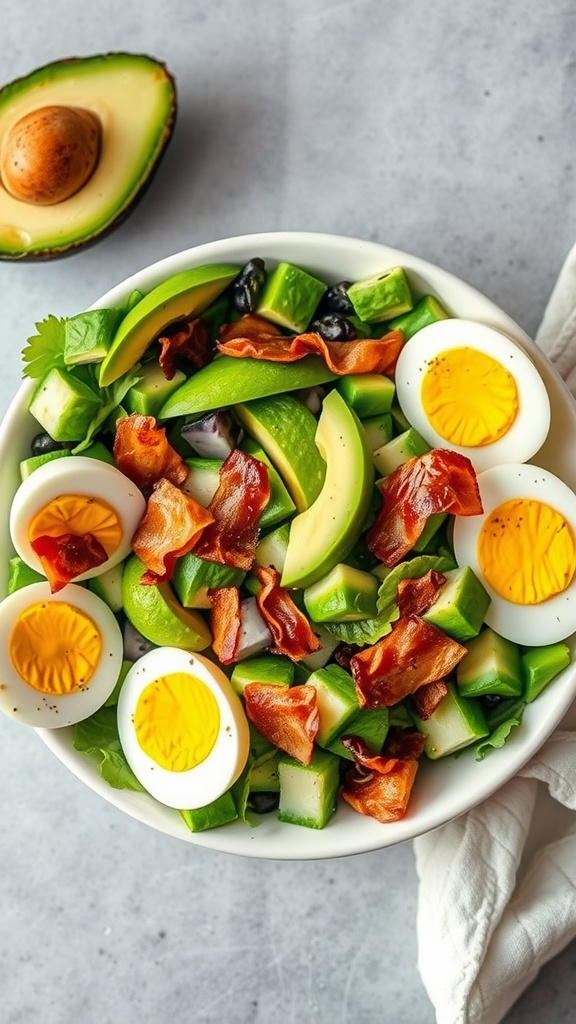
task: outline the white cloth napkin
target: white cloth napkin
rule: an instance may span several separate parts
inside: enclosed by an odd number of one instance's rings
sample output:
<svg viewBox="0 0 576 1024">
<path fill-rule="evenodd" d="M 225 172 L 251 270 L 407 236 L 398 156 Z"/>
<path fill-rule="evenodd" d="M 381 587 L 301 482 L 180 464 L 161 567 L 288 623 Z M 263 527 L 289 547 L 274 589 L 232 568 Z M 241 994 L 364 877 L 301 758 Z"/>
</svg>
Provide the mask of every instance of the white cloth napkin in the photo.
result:
<svg viewBox="0 0 576 1024">
<path fill-rule="evenodd" d="M 563 807 L 576 812 L 576 731 L 560 727 L 522 771 L 493 796 L 463 816 L 414 842 L 419 888 L 417 924 L 420 974 L 436 1012 L 437 1024 L 497 1024 L 538 973 L 542 965 L 562 950 L 576 935 L 576 815 L 559 809 Z M 536 339 L 576 396 L 576 245 L 565 262 L 551 296 Z M 538 833 L 538 820 L 555 818 L 554 835 Z"/>
</svg>

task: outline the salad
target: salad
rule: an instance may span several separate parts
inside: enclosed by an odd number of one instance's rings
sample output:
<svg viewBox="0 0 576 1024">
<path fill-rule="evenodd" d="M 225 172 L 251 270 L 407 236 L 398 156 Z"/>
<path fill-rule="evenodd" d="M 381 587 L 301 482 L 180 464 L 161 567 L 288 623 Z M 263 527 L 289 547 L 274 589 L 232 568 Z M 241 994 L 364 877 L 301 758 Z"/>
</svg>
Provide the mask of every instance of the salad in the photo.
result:
<svg viewBox="0 0 576 1024">
<path fill-rule="evenodd" d="M 35 381 L 29 408 L 39 425 L 10 512 L 11 558 L 8 595 L 0 604 L 0 642 L 5 646 L 0 708 L 25 724 L 50 728 L 73 726 L 75 748 L 99 759 L 101 774 L 113 787 L 143 790 L 180 813 L 192 832 L 275 813 L 283 822 L 323 829 L 341 801 L 385 824 L 407 815 L 418 766 L 473 747 L 479 760 L 505 743 L 529 703 L 571 662 L 566 638 L 576 629 L 576 495 L 553 474 L 529 463 L 544 443 L 551 421 L 545 385 L 525 352 L 492 327 L 454 318 L 433 295 L 417 295 L 406 269 L 392 266 L 365 280 L 330 283 L 289 262 L 267 264 L 256 256 L 244 265 L 213 263 L 181 272 L 124 305 L 41 322 L 24 350 L 24 373 Z"/>
</svg>

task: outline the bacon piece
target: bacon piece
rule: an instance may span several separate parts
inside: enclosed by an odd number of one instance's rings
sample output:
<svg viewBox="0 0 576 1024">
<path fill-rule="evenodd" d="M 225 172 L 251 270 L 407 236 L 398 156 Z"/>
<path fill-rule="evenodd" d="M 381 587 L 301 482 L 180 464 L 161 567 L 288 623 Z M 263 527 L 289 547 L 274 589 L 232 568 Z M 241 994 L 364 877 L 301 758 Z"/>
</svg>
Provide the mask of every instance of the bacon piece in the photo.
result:
<svg viewBox="0 0 576 1024">
<path fill-rule="evenodd" d="M 217 657 L 222 664 L 230 664 L 236 660 L 237 653 L 241 630 L 241 604 L 239 588 L 234 586 L 209 588 L 208 595 L 212 608 L 211 616 L 212 648 Z"/>
<path fill-rule="evenodd" d="M 397 589 L 397 599 L 400 617 L 410 615 L 420 615 L 432 605 L 447 578 L 436 570 L 430 570 L 421 577 L 403 579 L 399 581 Z"/>
<path fill-rule="evenodd" d="M 198 556 L 225 565 L 247 570 L 252 567 L 258 536 L 258 526 L 261 515 L 269 500 L 270 490 L 267 468 L 263 463 L 235 448 L 226 459 L 220 470 L 218 487 L 208 507 L 214 521 L 205 531 L 195 552 Z"/>
<path fill-rule="evenodd" d="M 192 550 L 206 527 L 214 521 L 211 513 L 165 478 L 156 483 L 147 503 L 146 509 L 132 540 L 133 550 L 147 568 L 141 579 L 142 584 L 156 584 L 170 579 L 177 559 Z"/>
<path fill-rule="evenodd" d="M 357 737 L 344 737 L 341 742 L 353 753 L 356 763 L 346 772 L 340 795 L 358 812 L 374 818 L 383 823 L 399 820 L 405 816 L 412 788 L 418 767 L 418 761 L 415 757 L 405 758 L 389 757 L 371 754 L 365 743 Z"/>
<path fill-rule="evenodd" d="M 154 484 L 163 477 L 178 486 L 186 480 L 188 473 L 188 466 L 167 440 L 165 429 L 157 427 L 155 417 L 133 414 L 117 420 L 113 452 L 115 462 L 118 468 L 147 495 L 151 493 Z"/>
<path fill-rule="evenodd" d="M 314 687 L 306 684 L 289 687 L 256 682 L 245 685 L 243 693 L 247 716 L 267 740 L 304 764 L 309 764 L 312 758 L 315 738 L 319 727 L 319 714 L 316 702 L 316 691 Z"/>
<path fill-rule="evenodd" d="M 306 618 L 297 607 L 286 589 L 280 586 L 280 574 L 272 567 L 259 566 L 253 569 L 261 585 L 256 595 L 257 604 L 262 615 L 268 624 L 274 640 L 274 645 L 271 649 L 274 653 L 287 655 L 294 661 L 302 660 L 320 648 L 320 642 Z"/>
<path fill-rule="evenodd" d="M 352 657 L 350 666 L 360 704 L 372 708 L 393 705 L 425 684 L 443 679 L 459 662 L 466 653 L 466 648 L 450 638 L 439 629 L 414 614 L 399 619 L 390 632 L 376 644 L 361 651 Z"/>
<path fill-rule="evenodd" d="M 167 380 L 172 380 L 177 366 L 184 365 L 188 368 L 199 369 L 211 361 L 212 355 L 210 349 L 206 326 L 201 318 L 189 318 L 179 322 L 169 331 L 158 339 L 161 349 L 159 364 Z"/>
<path fill-rule="evenodd" d="M 430 515 L 442 512 L 465 516 L 482 514 L 482 506 L 475 471 L 469 459 L 459 453 L 446 449 L 434 449 L 424 455 L 413 458 L 404 463 L 383 480 L 380 487 L 384 504 L 366 535 L 369 548 L 388 567 L 394 567 L 411 550 L 423 530 Z"/>
<path fill-rule="evenodd" d="M 422 686 L 413 694 L 413 698 L 418 716 L 424 721 L 429 719 L 448 692 L 448 688 L 444 680 L 439 680 L 428 683 Z"/>
<path fill-rule="evenodd" d="M 383 753 L 386 757 L 393 758 L 398 758 L 403 760 L 418 759 L 423 752 L 426 742 L 426 737 L 416 729 L 394 728 L 389 731 L 383 749 Z M 428 684 L 431 686 L 435 684 Z"/>
<path fill-rule="evenodd" d="M 91 532 L 81 535 L 67 533 L 57 536 L 41 535 L 30 543 L 41 562 L 52 593 L 57 592 L 80 575 L 104 563 L 109 557 L 105 549 Z"/>
<path fill-rule="evenodd" d="M 340 642 L 334 652 L 333 657 L 336 663 L 350 673 L 350 666 L 351 658 L 362 649 L 365 649 L 366 645 L 359 646 L 344 642 Z"/>
<path fill-rule="evenodd" d="M 247 315 L 232 325 L 226 325 L 217 344 L 218 349 L 224 354 L 235 357 L 245 357 L 283 363 L 294 362 L 310 354 L 321 355 L 331 372 L 340 375 L 355 373 L 389 373 L 394 369 L 398 355 L 403 344 L 403 334 L 397 330 L 392 330 L 379 339 L 361 339 L 349 342 L 326 342 L 319 333 L 309 332 L 290 337 L 281 335 L 258 317 Z"/>
</svg>

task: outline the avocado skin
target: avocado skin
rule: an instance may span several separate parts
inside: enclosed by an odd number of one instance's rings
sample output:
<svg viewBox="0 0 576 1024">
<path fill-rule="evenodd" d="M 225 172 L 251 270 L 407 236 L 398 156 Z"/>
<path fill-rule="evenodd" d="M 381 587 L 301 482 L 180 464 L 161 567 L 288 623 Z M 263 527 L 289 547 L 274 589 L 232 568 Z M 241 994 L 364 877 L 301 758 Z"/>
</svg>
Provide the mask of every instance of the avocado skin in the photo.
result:
<svg viewBox="0 0 576 1024">
<path fill-rule="evenodd" d="M 70 256 L 102 240 L 123 224 L 147 192 L 154 179 L 172 138 L 177 118 L 176 78 L 163 62 L 147 54 L 122 51 L 109 51 L 84 57 L 69 57 L 40 66 L 31 72 L 12 81 L 0 89 L 0 98 L 9 91 L 19 91 L 29 80 L 41 77 L 44 72 L 48 72 L 56 66 L 68 66 L 73 69 L 74 65 L 87 61 L 120 58 L 127 56 L 154 61 L 165 75 L 171 87 L 172 99 L 170 112 L 165 121 L 158 152 L 153 163 L 150 167 L 146 178 L 113 219 L 106 224 L 99 230 L 83 239 L 61 246 L 48 247 L 27 252 L 5 252 L 0 249 L 0 262 L 45 262 L 49 260 Z"/>
</svg>

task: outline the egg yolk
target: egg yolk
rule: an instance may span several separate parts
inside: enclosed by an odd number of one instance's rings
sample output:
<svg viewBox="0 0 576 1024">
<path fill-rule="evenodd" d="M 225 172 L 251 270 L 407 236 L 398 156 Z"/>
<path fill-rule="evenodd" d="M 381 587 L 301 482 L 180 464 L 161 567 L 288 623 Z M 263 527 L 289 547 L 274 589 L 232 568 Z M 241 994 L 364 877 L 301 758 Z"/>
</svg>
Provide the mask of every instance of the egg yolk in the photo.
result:
<svg viewBox="0 0 576 1024">
<path fill-rule="evenodd" d="M 101 544 L 109 558 L 117 550 L 122 538 L 122 529 L 117 515 L 113 508 L 101 499 L 97 499 L 88 495 L 72 495 L 60 495 L 51 500 L 36 513 L 29 525 L 29 539 L 31 544 L 41 537 L 57 537 L 71 533 L 81 537 L 89 533 Z"/>
<path fill-rule="evenodd" d="M 518 410 L 518 398 L 515 380 L 502 364 L 484 352 L 466 346 L 441 351 L 431 362 L 424 376 L 421 391 L 421 399 L 424 410 L 433 429 L 449 443 L 460 446 L 480 447 L 493 443 L 506 434 L 514 421 Z"/>
<path fill-rule="evenodd" d="M 143 751 L 159 766 L 171 772 L 184 772 L 193 768 L 206 759 L 215 744 L 220 725 L 220 714 L 217 701 L 208 686 L 189 673 L 176 672 L 157 678 L 145 687 L 139 697 L 134 717 L 134 725 L 138 741 Z"/>
<path fill-rule="evenodd" d="M 480 567 L 489 585 L 502 597 L 517 604 L 526 605 L 538 604 L 565 590 L 570 583 L 576 570 L 576 544 L 570 527 L 562 515 L 546 504 L 533 500 L 518 498 L 502 503 L 487 517 L 479 536 L 477 552 Z"/>
<path fill-rule="evenodd" d="M 62 695 L 77 692 L 89 683 L 99 662 L 102 649 L 102 639 L 99 631 L 93 620 L 82 611 L 66 602 L 38 602 L 31 605 L 19 616 L 12 631 L 10 641 L 10 658 L 15 669 L 23 680 L 34 689 L 46 695 Z"/>
</svg>

